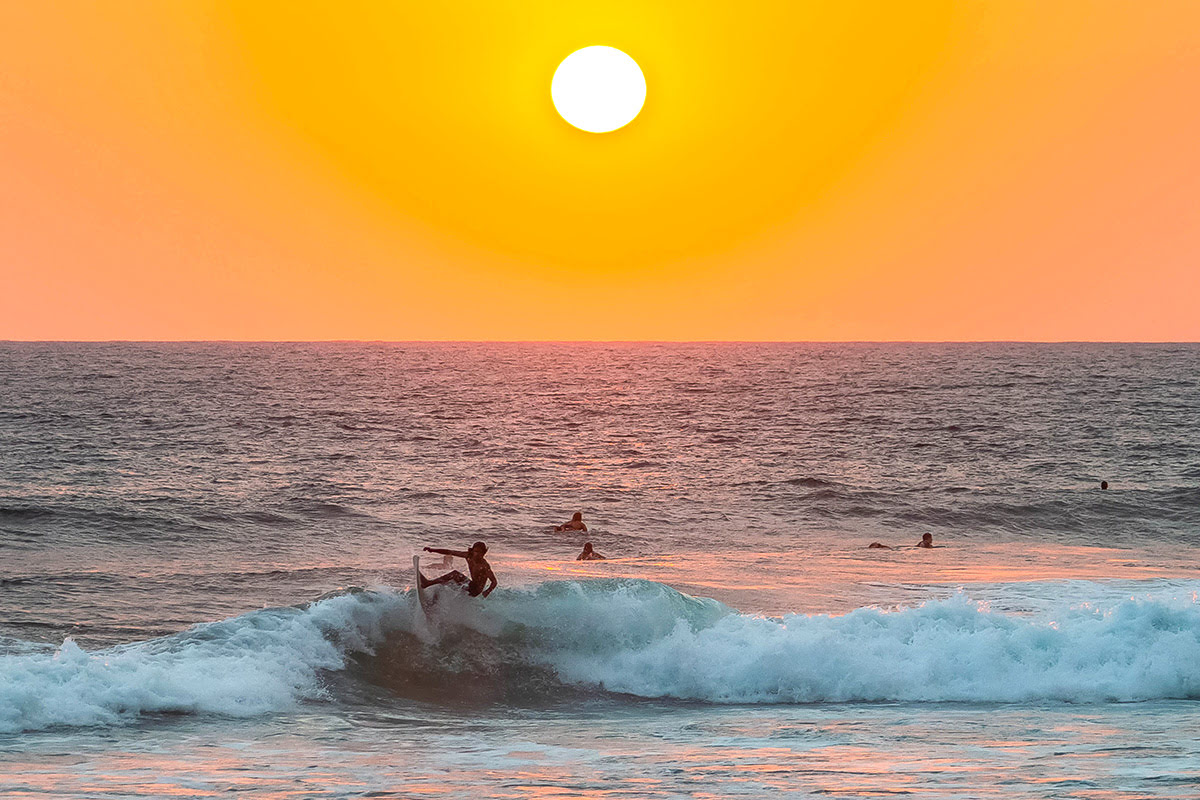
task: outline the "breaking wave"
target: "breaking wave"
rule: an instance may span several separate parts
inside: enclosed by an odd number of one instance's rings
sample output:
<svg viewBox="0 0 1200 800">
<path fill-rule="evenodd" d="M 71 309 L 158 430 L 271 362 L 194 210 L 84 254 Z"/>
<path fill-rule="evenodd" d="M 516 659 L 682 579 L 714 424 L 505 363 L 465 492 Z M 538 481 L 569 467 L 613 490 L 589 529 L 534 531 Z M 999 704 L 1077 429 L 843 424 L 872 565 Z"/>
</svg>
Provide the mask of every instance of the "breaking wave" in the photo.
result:
<svg viewBox="0 0 1200 800">
<path fill-rule="evenodd" d="M 1102 607 L 1080 605 L 1027 617 L 998 613 L 963 596 L 896 610 L 864 608 L 842 616 L 789 615 L 778 619 L 743 615 L 713 600 L 690 597 L 661 584 L 629 579 L 548 583 L 526 589 L 497 590 L 484 604 L 448 590 L 439 597 L 432 624 L 425 624 L 410 592 L 352 590 L 299 607 L 265 609 L 146 642 L 87 652 L 70 639 L 53 649 L 11 641 L 0 643 L 0 731 L 129 723 L 146 714 L 208 714 L 242 717 L 285 711 L 307 702 L 339 702 L 363 688 L 426 701 L 530 703 L 600 692 L 615 699 L 672 698 L 711 703 L 918 702 L 1117 702 L 1162 699 L 1200 699 L 1200 606 L 1194 597 L 1127 601 Z"/>
</svg>

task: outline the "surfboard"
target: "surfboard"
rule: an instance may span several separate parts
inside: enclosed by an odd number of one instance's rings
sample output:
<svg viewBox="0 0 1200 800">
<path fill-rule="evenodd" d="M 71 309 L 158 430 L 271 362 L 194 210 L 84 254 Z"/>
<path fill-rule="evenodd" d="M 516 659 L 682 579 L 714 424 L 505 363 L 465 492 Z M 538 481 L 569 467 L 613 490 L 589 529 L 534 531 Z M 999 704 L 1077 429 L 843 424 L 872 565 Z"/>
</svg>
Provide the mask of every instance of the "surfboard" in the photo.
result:
<svg viewBox="0 0 1200 800">
<path fill-rule="evenodd" d="M 433 601 L 426 589 L 422 587 L 422 578 L 420 570 L 420 557 L 416 555 L 413 556 L 414 579 L 414 585 L 422 612 L 428 616 L 431 609 Z"/>
</svg>

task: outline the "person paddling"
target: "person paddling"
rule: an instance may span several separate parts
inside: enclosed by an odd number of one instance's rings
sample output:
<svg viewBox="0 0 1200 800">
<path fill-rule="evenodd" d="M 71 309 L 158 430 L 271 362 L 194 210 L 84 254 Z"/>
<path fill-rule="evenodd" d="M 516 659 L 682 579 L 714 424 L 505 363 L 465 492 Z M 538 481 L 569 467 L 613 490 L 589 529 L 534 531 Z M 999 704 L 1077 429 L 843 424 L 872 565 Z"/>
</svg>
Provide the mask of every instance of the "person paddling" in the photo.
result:
<svg viewBox="0 0 1200 800">
<path fill-rule="evenodd" d="M 587 532 L 589 530 L 582 520 L 582 512 L 575 512 L 570 520 L 566 523 L 554 527 L 554 531 L 558 532 L 573 531 Z"/>
<path fill-rule="evenodd" d="M 583 547 L 583 551 L 578 555 L 576 560 L 580 561 L 591 560 L 606 560 L 604 556 L 594 551 L 592 542 L 586 542 Z"/>
<path fill-rule="evenodd" d="M 933 543 L 933 537 L 931 533 L 924 533 L 920 541 L 915 546 L 916 548 L 931 549 L 935 547 Z M 875 541 L 866 546 L 869 549 L 878 549 L 891 550 L 904 549 L 904 546 L 894 547 Z"/>
<path fill-rule="evenodd" d="M 470 573 L 470 578 L 455 570 L 434 579 L 428 579 L 421 575 L 421 588 L 451 583 L 458 584 L 466 584 L 467 593 L 473 597 L 479 596 L 487 597 L 499 584 L 488 562 L 484 557 L 488 549 L 485 543 L 480 541 L 475 543 L 466 552 L 439 548 L 423 547 L 424 551 L 447 556 L 462 558 L 466 560 Z M 486 589 L 484 584 L 489 584 Z"/>
</svg>

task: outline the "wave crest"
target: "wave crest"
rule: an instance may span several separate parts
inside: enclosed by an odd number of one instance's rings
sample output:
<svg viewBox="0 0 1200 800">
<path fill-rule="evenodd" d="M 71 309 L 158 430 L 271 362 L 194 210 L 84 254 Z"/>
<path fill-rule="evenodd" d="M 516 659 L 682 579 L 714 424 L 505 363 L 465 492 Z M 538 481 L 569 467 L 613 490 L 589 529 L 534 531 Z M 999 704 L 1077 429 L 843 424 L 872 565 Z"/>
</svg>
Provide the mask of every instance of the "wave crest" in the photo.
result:
<svg viewBox="0 0 1200 800">
<path fill-rule="evenodd" d="M 202 713 L 247 716 L 291 709 L 304 700 L 345 699 L 366 689 L 435 702 L 501 702 L 521 704 L 569 700 L 581 692 L 719 703 L 1132 701 L 1159 699 L 1200 699 L 1200 608 L 1195 599 L 1125 601 L 1105 608 L 1083 605 L 1028 617 L 996 613 L 961 596 L 894 611 L 864 608 L 843 616 L 791 615 L 778 619 L 739 614 L 714 600 L 690 597 L 661 584 L 630 580 L 547 583 L 527 589 L 499 590 L 483 603 L 451 591 L 442 593 L 433 637 L 418 627 L 412 593 L 357 590 L 326 597 L 302 607 L 268 609 L 192 628 L 174 636 L 90 653 L 69 640 L 55 651 L 10 647 L 0 659 L 0 731 L 124 723 L 147 713 Z"/>
</svg>

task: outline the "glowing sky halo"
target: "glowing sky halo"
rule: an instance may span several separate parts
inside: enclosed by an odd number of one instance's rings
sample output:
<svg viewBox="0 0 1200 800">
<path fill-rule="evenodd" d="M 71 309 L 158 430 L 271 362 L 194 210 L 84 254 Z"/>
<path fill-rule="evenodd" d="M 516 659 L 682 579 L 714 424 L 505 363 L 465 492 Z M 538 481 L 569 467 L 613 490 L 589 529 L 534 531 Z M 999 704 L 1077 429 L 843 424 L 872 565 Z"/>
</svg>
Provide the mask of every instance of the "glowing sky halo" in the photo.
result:
<svg viewBox="0 0 1200 800">
<path fill-rule="evenodd" d="M 561 62 L 555 72 L 551 86 L 551 93 L 554 104 L 560 115 L 573 126 L 589 132 L 604 133 L 616 130 L 630 123 L 640 112 L 646 98 L 646 82 L 640 67 L 630 56 L 618 49 L 606 46 L 589 46 L 573 52 Z"/>
</svg>

